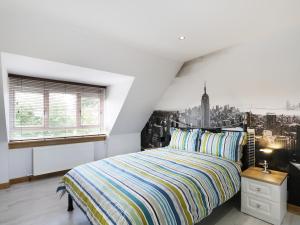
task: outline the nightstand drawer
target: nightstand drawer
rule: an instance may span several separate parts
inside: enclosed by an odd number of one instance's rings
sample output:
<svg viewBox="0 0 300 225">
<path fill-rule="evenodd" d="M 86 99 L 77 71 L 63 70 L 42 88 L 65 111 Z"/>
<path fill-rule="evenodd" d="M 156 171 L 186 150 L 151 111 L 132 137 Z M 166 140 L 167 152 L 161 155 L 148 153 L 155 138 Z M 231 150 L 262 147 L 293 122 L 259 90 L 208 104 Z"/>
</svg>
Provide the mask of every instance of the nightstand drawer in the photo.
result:
<svg viewBox="0 0 300 225">
<path fill-rule="evenodd" d="M 261 172 L 261 168 L 251 167 L 241 173 L 242 179 L 242 190 L 241 197 L 242 201 L 241 208 L 242 212 L 243 212 L 273 224 L 280 225 L 286 213 L 287 207 L 287 203 L 286 199 L 287 195 L 287 173 L 272 170 L 270 174 L 264 174 Z"/>
<path fill-rule="evenodd" d="M 281 221 L 281 204 L 277 203 L 267 200 L 262 199 L 254 195 L 253 195 L 246 193 L 242 193 L 242 212 L 246 213 L 250 215 L 254 215 L 258 218 L 274 224 L 278 224 L 278 221 Z"/>
<path fill-rule="evenodd" d="M 279 202 L 280 200 L 280 186 L 274 185 L 267 183 L 246 178 L 242 177 L 242 192 L 243 192 L 255 195 L 255 196 L 263 198 L 267 200 L 270 200 L 274 202 Z"/>
</svg>

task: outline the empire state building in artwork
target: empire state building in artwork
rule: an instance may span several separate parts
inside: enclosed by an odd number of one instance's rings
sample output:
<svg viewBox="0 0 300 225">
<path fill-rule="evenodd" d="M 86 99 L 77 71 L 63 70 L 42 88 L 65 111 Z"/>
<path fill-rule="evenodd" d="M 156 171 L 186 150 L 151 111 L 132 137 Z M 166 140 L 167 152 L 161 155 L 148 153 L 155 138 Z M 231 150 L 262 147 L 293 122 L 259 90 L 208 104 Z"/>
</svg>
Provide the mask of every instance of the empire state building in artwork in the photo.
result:
<svg viewBox="0 0 300 225">
<path fill-rule="evenodd" d="M 201 126 L 202 128 L 206 128 L 210 127 L 210 112 L 209 97 L 206 91 L 206 84 L 205 82 L 204 89 L 204 94 L 202 95 L 201 104 Z"/>
</svg>

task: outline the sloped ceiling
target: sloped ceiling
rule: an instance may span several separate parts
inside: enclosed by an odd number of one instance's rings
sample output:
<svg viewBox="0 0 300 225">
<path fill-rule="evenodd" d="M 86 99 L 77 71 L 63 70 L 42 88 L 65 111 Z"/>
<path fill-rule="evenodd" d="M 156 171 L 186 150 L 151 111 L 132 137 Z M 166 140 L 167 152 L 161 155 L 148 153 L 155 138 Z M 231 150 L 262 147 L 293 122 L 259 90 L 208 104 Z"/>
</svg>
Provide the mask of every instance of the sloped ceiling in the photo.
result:
<svg viewBox="0 0 300 225">
<path fill-rule="evenodd" d="M 0 10 L 0 52 L 5 52 L 73 65 L 98 70 L 110 72 L 134 77 L 134 80 L 114 125 L 111 129 L 111 134 L 137 133 L 140 132 L 150 115 L 156 103 L 179 69 L 182 63 L 167 59 L 127 45 L 118 40 L 102 35 L 98 35 L 91 31 L 63 21 L 59 21 L 55 18 L 41 17 L 37 17 L 24 11 L 15 11 L 11 8 L 4 10 Z M 83 73 L 82 77 L 89 76 Z M 0 120 L 5 122 L 5 117 Z M 2 0 L 0 6 L 4 6 Z"/>
<path fill-rule="evenodd" d="M 114 0 L 51 0 L 46 1 L 34 0 L 1 0 L 1 20 L 3 21 L 5 14 L 21 15 L 38 20 L 42 18 L 50 18 L 59 23 L 68 23 L 80 29 L 88 30 L 99 36 L 103 35 L 117 39 L 133 47 L 142 49 L 158 55 L 179 61 L 186 61 L 199 56 L 267 34 L 299 25 L 300 21 L 300 0 L 294 0 L 187 0 L 183 1 L 165 0 L 132 0 L 128 1 Z M 187 36 L 185 41 L 177 40 L 180 35 Z"/>
</svg>

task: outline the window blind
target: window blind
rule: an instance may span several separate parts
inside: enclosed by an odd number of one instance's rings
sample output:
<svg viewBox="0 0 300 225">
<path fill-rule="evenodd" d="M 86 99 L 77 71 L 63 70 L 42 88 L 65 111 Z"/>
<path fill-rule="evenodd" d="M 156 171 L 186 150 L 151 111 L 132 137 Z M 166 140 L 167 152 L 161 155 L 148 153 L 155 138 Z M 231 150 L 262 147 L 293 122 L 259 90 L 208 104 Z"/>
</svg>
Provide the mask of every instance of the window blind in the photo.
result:
<svg viewBox="0 0 300 225">
<path fill-rule="evenodd" d="M 104 133 L 104 128 L 103 124 L 104 118 L 104 109 L 105 87 L 69 82 L 35 78 L 10 74 L 9 77 L 9 137 L 10 141 L 37 139 L 62 138 L 77 136 L 97 135 Z"/>
</svg>

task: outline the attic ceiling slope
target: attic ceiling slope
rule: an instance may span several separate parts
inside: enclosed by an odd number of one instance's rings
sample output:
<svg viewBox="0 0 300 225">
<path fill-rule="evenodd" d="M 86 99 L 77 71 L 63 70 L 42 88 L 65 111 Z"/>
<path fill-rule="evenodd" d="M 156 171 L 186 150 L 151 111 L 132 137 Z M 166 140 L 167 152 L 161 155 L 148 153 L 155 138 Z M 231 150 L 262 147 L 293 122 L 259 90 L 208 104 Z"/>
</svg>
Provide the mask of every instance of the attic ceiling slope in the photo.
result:
<svg viewBox="0 0 300 225">
<path fill-rule="evenodd" d="M 117 0 L 106 1 L 102 0 L 51 0 L 46 1 L 34 0 L 1 0 L 0 8 L 5 12 L 15 15 L 22 14 L 39 20 L 45 18 L 55 19 L 57 23 L 69 23 L 83 30 L 90 30 L 98 36 L 107 35 L 126 43 L 132 47 L 139 48 L 157 55 L 183 62 L 208 53 L 276 32 L 300 25 L 300 0 L 294 0 L 200 0 L 175 1 L 171 0 L 154 0 L 150 1 L 142 0 L 121 1 Z M 185 41 L 179 41 L 178 36 L 186 36 Z M 1 13 L 1 20 L 6 20 Z"/>
<path fill-rule="evenodd" d="M 0 11 L 0 25 L 1 29 L 0 42 L 0 52 L 5 52 L 62 63 L 104 71 L 126 75 L 134 77 L 132 87 L 112 128 L 111 134 L 130 133 L 139 133 L 143 127 L 152 111 L 156 102 L 174 77 L 181 63 L 161 57 L 156 56 L 146 51 L 130 47 L 117 40 L 103 36 L 96 36 L 92 33 L 65 22 L 56 23 L 58 21 L 43 17 L 38 19 L 34 16 L 21 12 L 12 13 L 1 8 Z M 161 83 L 156 87 L 157 80 Z"/>
</svg>

